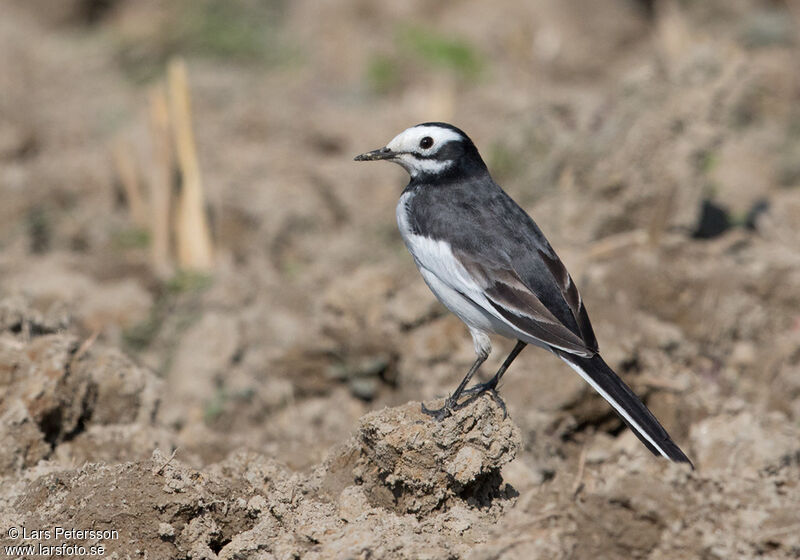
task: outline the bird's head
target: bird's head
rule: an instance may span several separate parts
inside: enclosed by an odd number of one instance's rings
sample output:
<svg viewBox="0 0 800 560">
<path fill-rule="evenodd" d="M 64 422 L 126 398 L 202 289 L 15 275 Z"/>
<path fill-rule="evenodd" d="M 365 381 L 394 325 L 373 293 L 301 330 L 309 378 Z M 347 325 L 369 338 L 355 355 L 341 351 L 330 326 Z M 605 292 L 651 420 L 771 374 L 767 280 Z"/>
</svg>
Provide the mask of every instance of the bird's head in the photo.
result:
<svg viewBox="0 0 800 560">
<path fill-rule="evenodd" d="M 487 170 L 472 140 L 462 131 L 447 123 L 431 122 L 417 125 L 407 129 L 396 136 L 384 147 L 356 156 L 355 161 L 387 160 L 399 164 L 415 179 L 422 177 L 438 177 L 455 174 L 466 175 Z"/>
</svg>

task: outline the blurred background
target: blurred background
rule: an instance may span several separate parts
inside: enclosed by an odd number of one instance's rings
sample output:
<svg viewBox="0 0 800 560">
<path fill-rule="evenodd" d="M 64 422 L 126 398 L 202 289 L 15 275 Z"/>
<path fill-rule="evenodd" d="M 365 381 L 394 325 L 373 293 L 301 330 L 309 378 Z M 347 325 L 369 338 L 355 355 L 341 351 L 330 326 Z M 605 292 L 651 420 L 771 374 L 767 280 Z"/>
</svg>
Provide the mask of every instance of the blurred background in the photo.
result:
<svg viewBox="0 0 800 560">
<path fill-rule="evenodd" d="M 143 460 L 158 446 L 199 469 L 244 448 L 274 458 L 298 473 L 311 468 L 371 410 L 447 394 L 473 360 L 472 342 L 462 324 L 443 310 L 423 284 L 396 230 L 394 207 L 408 176 L 397 166 L 354 164 L 353 155 L 381 146 L 408 126 L 431 120 L 453 122 L 473 138 L 496 180 L 538 221 L 580 286 L 604 355 L 644 399 L 708 478 L 686 492 L 674 515 L 709 519 L 699 497 L 713 491 L 728 498 L 732 473 L 758 478 L 771 468 L 797 467 L 800 408 L 800 4 L 791 0 L 643 0 L 372 2 L 365 0 L 5 0 L 0 8 L 0 319 L 8 338 L 0 357 L 6 413 L 17 396 L 25 404 L 31 428 L 1 436 L 15 453 L 2 467 L 14 479 L 43 459 L 70 464 Z M 607 405 L 557 360 L 535 349 L 523 353 L 504 380 L 503 395 L 527 445 L 506 478 L 525 497 L 580 465 L 621 468 L 626 453 L 643 459 L 636 469 L 657 469 Z M 745 492 L 764 506 L 754 518 L 742 518 L 740 501 L 713 513 L 725 531 L 686 536 L 681 546 L 717 557 L 798 554 L 800 545 L 786 528 L 800 525 L 788 502 L 772 534 L 766 527 L 780 505 L 758 484 Z M 667 555 L 677 541 L 662 518 L 652 538 L 625 544 L 598 529 L 585 550 L 636 557 Z M 67 363 L 94 353 L 92 385 L 74 384 Z M 492 374 L 513 343 L 498 340 L 483 375 Z M 18 374 L 21 368 L 62 372 L 48 381 Z M 103 389 L 123 364 L 138 373 Z M 551 488 L 548 500 L 572 504 L 570 492 Z M 608 509 L 604 494 L 588 505 Z"/>
</svg>

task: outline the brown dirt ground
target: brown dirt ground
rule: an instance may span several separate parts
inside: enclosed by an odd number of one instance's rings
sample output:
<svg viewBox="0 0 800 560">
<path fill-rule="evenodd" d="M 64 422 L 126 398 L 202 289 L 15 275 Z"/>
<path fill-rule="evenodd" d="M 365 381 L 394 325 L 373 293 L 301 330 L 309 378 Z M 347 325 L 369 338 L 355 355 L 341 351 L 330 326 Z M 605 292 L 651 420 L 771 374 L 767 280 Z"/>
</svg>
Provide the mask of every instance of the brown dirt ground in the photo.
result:
<svg viewBox="0 0 800 560">
<path fill-rule="evenodd" d="M 695 2 L 608 0 L 500 2 L 233 1 L 7 0 L 0 13 L 0 545 L 102 546 L 105 558 L 409 558 L 451 559 L 608 558 L 800 558 L 800 171 L 800 8 L 793 2 L 747 0 Z M 352 163 L 352 155 L 380 146 L 403 128 L 428 120 L 454 121 L 474 138 L 499 182 L 535 217 L 572 272 L 589 309 L 605 357 L 645 400 L 696 464 L 695 472 L 653 458 L 599 398 L 557 360 L 536 349 L 524 351 L 503 382 L 508 418 L 486 397 L 439 425 L 425 420 L 418 404 L 451 391 L 474 357 L 465 327 L 442 309 L 421 281 L 395 230 L 394 205 L 406 178 L 400 169 Z M 197 144 L 217 254 L 211 277 L 153 273 L 146 238 L 134 226 L 116 177 L 110 147 L 122 137 L 147 180 L 154 166 L 146 119 L 147 91 L 172 53 L 187 56 Z M 118 531 L 116 538 L 13 538 L 11 527 L 39 532 L 56 527 Z M 728 228 L 702 238 L 703 203 L 726 211 Z M 498 340 L 485 373 L 499 365 L 511 342 Z M 56 553 L 10 553 L 7 557 L 64 557 Z"/>
</svg>

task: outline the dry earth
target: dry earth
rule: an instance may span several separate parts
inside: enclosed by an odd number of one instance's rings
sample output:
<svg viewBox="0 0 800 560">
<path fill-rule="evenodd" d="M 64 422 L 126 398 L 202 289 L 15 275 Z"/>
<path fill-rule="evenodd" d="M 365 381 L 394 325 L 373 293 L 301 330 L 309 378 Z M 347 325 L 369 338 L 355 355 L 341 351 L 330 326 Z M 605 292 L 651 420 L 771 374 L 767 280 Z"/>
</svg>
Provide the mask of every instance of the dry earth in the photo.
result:
<svg viewBox="0 0 800 560">
<path fill-rule="evenodd" d="M 628 0 L 373 3 L 357 0 L 328 2 L 7 0 L 0 14 L 0 545 L 103 546 L 103 558 L 405 558 L 412 559 L 649 558 L 800 558 L 800 68 L 799 7 L 792 1 L 639 2 Z M 525 350 L 503 381 L 508 417 L 487 397 L 439 424 L 426 419 L 418 405 L 451 391 L 474 357 L 466 329 L 442 309 L 418 277 L 394 227 L 394 204 L 406 178 L 390 166 L 354 164 L 351 156 L 379 146 L 408 125 L 428 120 L 454 121 L 474 138 L 499 182 L 536 218 L 580 285 L 605 357 L 643 397 L 698 468 L 667 464 L 651 456 L 602 401 L 561 363 L 537 349 Z M 150 265 L 147 237 L 133 227 L 109 149 L 121 137 L 128 142 L 146 180 L 154 165 L 145 114 L 147 90 L 171 54 L 187 55 L 198 149 L 217 253 L 212 275 L 157 275 Z M 15 537 L 10 530 L 43 531 L 57 527 L 117 531 L 115 538 Z M 499 340 L 484 375 L 498 365 L 512 344 Z M 65 557 L 54 551 L 24 553 L 1 549 L 10 558 Z"/>
</svg>

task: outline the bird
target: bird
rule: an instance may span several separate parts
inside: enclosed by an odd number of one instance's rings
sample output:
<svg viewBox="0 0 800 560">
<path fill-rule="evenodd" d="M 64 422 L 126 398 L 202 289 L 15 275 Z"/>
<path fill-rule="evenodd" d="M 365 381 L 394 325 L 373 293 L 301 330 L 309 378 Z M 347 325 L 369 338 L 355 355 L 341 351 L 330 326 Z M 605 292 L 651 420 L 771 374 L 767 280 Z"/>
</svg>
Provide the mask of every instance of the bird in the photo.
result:
<svg viewBox="0 0 800 560">
<path fill-rule="evenodd" d="M 574 281 L 535 221 L 494 181 L 475 144 L 461 129 L 444 122 L 426 122 L 406 129 L 381 148 L 357 155 L 354 161 L 389 161 L 400 165 L 411 176 L 395 208 L 400 234 L 423 278 L 438 300 L 468 326 L 477 358 L 453 393 L 446 399 L 442 408 L 430 410 L 423 403 L 422 411 L 440 421 L 485 392 L 497 396 L 498 383 L 517 356 L 528 344 L 544 348 L 565 362 L 610 404 L 623 421 L 653 454 L 680 463 L 693 464 L 643 402 L 604 361 L 584 303 Z M 490 333 L 516 340 L 516 344 L 491 380 L 467 387 L 473 376 L 489 356 L 492 349 Z M 474 395 L 461 404 L 464 395 Z"/>
</svg>

